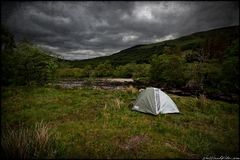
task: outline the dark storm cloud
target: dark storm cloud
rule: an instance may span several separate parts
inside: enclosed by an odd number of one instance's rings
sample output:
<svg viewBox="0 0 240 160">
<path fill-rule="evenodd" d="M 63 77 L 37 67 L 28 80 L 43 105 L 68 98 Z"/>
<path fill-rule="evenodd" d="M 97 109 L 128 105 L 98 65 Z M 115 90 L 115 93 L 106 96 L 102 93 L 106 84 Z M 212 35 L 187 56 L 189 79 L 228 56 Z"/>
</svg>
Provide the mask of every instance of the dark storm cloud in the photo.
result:
<svg viewBox="0 0 240 160">
<path fill-rule="evenodd" d="M 239 2 L 170 2 L 93 2 L 69 2 L 65 1 L 51 2 L 39 2 L 2 2 L 1 13 L 1 23 L 5 25 L 14 33 L 15 37 L 19 40 L 24 37 L 31 40 L 43 48 L 51 51 L 68 59 L 82 59 L 108 55 L 131 46 L 139 44 L 157 42 L 178 37 L 195 32 L 233 25 L 239 25 Z"/>
</svg>

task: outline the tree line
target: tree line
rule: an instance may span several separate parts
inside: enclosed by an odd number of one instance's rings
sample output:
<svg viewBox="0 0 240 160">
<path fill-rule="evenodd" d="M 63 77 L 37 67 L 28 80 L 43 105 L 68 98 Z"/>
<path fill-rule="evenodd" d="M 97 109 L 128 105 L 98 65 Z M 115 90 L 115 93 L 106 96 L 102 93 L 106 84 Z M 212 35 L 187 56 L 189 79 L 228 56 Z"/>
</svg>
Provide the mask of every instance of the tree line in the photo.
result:
<svg viewBox="0 0 240 160">
<path fill-rule="evenodd" d="M 148 81 L 155 81 L 160 83 L 164 86 L 178 87 L 186 87 L 198 89 L 209 92 L 231 92 L 238 93 L 239 89 L 239 84 L 238 80 L 239 72 L 239 39 L 234 40 L 230 44 L 226 44 L 223 39 L 217 39 L 216 37 L 208 38 L 203 42 L 196 46 L 195 44 L 188 44 L 183 52 L 178 46 L 166 47 L 161 50 L 161 54 L 156 54 L 150 57 L 150 63 L 135 64 L 137 63 L 130 63 L 122 65 L 113 65 L 108 61 L 95 65 L 86 65 L 82 67 L 75 67 L 70 63 L 64 63 L 56 58 L 49 56 L 47 53 L 30 42 L 24 41 L 17 43 L 14 40 L 14 36 L 3 27 L 2 26 L 1 31 L 2 44 L 1 47 L 2 76 L 1 80 L 3 85 L 18 85 L 45 84 L 50 81 L 63 78 L 105 77 L 118 77 L 140 79 Z"/>
</svg>

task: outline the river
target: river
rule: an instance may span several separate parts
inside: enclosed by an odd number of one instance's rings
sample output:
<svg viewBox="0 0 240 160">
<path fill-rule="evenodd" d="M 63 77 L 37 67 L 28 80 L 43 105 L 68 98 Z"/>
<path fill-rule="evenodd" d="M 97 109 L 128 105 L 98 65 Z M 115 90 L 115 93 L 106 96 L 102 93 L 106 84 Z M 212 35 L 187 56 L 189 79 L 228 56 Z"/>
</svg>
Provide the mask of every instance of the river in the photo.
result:
<svg viewBox="0 0 240 160">
<path fill-rule="evenodd" d="M 75 88 L 79 88 L 88 87 L 96 89 L 107 89 L 114 90 L 125 89 L 131 86 L 136 88 L 139 89 L 143 89 L 147 87 L 155 87 L 159 88 L 165 92 L 181 96 L 197 96 L 201 94 L 198 90 L 192 90 L 188 88 L 183 88 L 179 89 L 173 88 L 164 88 L 159 84 L 156 82 L 145 82 L 143 83 L 139 81 L 136 81 L 130 78 L 83 78 L 81 79 L 63 79 L 51 85 L 53 85 L 62 88 L 70 88 L 68 89 Z M 238 103 L 239 101 L 239 96 L 234 94 L 224 95 L 226 94 L 218 94 L 214 93 L 216 94 L 206 94 L 207 98 L 218 100 L 221 100 L 233 103 Z"/>
</svg>

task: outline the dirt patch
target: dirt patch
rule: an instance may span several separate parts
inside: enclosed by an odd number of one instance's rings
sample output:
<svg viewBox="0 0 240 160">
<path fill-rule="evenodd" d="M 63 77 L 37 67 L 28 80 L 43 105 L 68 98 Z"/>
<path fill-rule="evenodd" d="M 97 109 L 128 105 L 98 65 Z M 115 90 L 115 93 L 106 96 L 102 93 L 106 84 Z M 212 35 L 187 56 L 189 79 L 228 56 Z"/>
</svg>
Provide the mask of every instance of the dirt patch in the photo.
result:
<svg viewBox="0 0 240 160">
<path fill-rule="evenodd" d="M 138 135 L 131 137 L 127 139 L 123 142 L 120 142 L 119 147 L 124 150 L 133 150 L 133 151 L 138 149 L 140 146 L 142 144 L 148 141 L 150 139 L 147 136 L 143 135 Z"/>
<path fill-rule="evenodd" d="M 194 158 L 192 159 L 198 158 L 200 157 L 196 154 L 191 153 L 191 151 L 186 147 L 188 146 L 183 145 L 170 141 L 166 142 L 165 141 L 165 146 L 166 146 L 172 149 L 177 150 L 177 151 L 182 153 L 188 156 L 188 158 Z"/>
</svg>

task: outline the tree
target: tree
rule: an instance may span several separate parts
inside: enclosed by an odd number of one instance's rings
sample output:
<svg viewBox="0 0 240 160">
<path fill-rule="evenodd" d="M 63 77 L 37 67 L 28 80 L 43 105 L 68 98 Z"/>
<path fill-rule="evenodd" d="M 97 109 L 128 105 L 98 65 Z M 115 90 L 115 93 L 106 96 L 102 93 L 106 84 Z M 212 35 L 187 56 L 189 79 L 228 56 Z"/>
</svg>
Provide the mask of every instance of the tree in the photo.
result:
<svg viewBox="0 0 240 160">
<path fill-rule="evenodd" d="M 111 64 L 107 62 L 106 62 L 102 64 L 100 64 L 96 67 L 95 68 L 93 73 L 92 76 L 97 77 L 106 77 L 111 76 L 113 72 L 113 68 Z"/>
<path fill-rule="evenodd" d="M 157 56 L 153 56 L 151 64 L 150 74 L 152 79 L 155 80 L 165 83 L 170 86 L 175 86 L 173 87 L 181 86 L 185 84 L 185 79 L 183 75 L 184 70 L 183 69 L 184 59 L 178 56 L 174 55 L 170 55 L 162 54 L 164 55 Z"/>
<path fill-rule="evenodd" d="M 90 65 L 86 65 L 83 70 L 84 77 L 90 77 L 93 70 L 93 67 Z"/>
<path fill-rule="evenodd" d="M 2 67 L 3 75 L 2 82 L 5 84 L 29 85 L 33 83 L 42 84 L 49 81 L 53 80 L 55 78 L 55 74 L 54 74 L 57 68 L 57 66 L 56 59 L 52 57 L 47 55 L 45 52 L 38 48 L 34 45 L 26 43 L 19 43 L 14 50 L 12 54 L 6 54 L 2 55 L 2 63 L 3 69 Z"/>
<path fill-rule="evenodd" d="M 13 50 L 16 46 L 14 39 L 14 37 L 5 27 L 1 25 L 1 49 L 2 53 L 6 54 L 10 54 L 14 51 Z"/>
<path fill-rule="evenodd" d="M 146 77 L 144 78 L 149 77 L 150 65 L 148 64 L 136 64 L 135 67 L 133 74 L 133 78 L 141 78 Z"/>
<path fill-rule="evenodd" d="M 222 89 L 225 91 L 238 93 L 239 89 L 239 83 L 238 79 L 239 75 L 239 39 L 238 39 L 234 41 L 233 41 L 231 46 L 227 49 L 225 55 L 225 59 L 222 65 L 222 73 L 221 77 L 222 81 L 221 80 Z"/>
<path fill-rule="evenodd" d="M 188 50 L 184 56 L 187 63 L 191 63 L 195 61 L 198 61 L 199 60 L 198 56 L 199 58 L 198 53 L 198 52 L 190 50 L 189 52 Z"/>
</svg>

